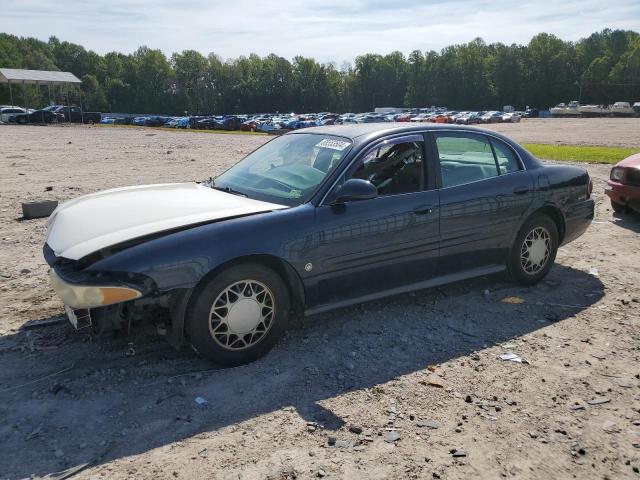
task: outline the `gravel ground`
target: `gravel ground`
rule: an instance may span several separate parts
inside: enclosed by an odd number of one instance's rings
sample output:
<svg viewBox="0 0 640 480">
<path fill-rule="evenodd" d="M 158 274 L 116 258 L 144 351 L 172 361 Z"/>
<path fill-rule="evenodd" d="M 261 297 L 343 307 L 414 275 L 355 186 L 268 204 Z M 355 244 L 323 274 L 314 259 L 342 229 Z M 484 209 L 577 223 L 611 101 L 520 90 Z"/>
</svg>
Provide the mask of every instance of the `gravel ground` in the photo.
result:
<svg viewBox="0 0 640 480">
<path fill-rule="evenodd" d="M 495 276 L 404 295 L 306 319 L 304 325 L 289 332 L 268 356 L 250 365 L 231 369 L 215 369 L 186 350 L 174 351 L 144 325 L 134 329 L 129 336 L 94 338 L 61 322 L 44 328 L 22 329 L 28 320 L 61 318 L 62 306 L 49 289 L 41 248 L 45 231 L 45 220 L 20 221 L 20 201 L 40 199 L 65 199 L 113 186 L 201 179 L 217 173 L 265 141 L 267 137 L 100 127 L 1 127 L 0 132 L 0 424 L 0 478 L 35 477 L 91 463 L 73 478 L 232 478 L 259 479 L 328 478 L 472 478 L 601 479 L 640 478 L 640 218 L 613 215 L 602 193 L 610 166 L 590 165 L 597 203 L 596 220 L 584 236 L 560 250 L 556 265 L 543 283 L 531 288 L 518 287 Z M 599 126 L 595 131 L 583 127 L 585 120 L 533 121 L 499 128 L 518 141 L 640 145 L 637 120 L 588 120 Z M 497 357 L 511 351 L 527 362 L 502 361 Z M 522 297 L 522 304 L 503 303 L 504 297 Z"/>
</svg>

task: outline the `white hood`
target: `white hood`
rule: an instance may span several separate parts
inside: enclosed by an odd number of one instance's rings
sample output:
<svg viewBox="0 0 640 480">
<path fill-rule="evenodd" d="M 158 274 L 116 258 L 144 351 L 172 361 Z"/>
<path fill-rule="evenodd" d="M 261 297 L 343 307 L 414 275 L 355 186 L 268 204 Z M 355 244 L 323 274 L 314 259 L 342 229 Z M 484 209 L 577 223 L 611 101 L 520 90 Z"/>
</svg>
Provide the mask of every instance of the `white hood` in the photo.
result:
<svg viewBox="0 0 640 480">
<path fill-rule="evenodd" d="M 184 226 L 236 216 L 287 208 L 283 205 L 273 204 L 226 193 L 194 183 L 179 183 L 141 186 L 112 189 L 80 197 L 61 204 L 50 217 L 48 223 L 47 243 L 57 256 L 76 260 L 103 248 L 136 238 Z"/>
</svg>

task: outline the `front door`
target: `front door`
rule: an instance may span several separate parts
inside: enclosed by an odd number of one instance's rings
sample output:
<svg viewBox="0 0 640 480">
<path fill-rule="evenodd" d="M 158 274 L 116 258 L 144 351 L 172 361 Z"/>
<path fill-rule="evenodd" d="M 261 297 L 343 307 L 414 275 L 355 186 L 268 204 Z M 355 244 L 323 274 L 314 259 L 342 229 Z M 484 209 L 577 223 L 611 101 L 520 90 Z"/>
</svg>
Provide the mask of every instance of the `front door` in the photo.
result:
<svg viewBox="0 0 640 480">
<path fill-rule="evenodd" d="M 319 304 L 330 304 L 370 295 L 426 280 L 435 274 L 438 256 L 439 228 L 439 208 L 438 191 L 428 188 L 431 180 L 426 176 L 424 138 L 422 134 L 397 137 L 377 142 L 363 153 L 341 180 L 359 178 L 371 181 L 378 189 L 378 198 L 332 204 L 331 195 L 316 209 L 317 223 L 323 226 L 317 233 L 318 245 L 315 254 L 317 299 Z"/>
</svg>

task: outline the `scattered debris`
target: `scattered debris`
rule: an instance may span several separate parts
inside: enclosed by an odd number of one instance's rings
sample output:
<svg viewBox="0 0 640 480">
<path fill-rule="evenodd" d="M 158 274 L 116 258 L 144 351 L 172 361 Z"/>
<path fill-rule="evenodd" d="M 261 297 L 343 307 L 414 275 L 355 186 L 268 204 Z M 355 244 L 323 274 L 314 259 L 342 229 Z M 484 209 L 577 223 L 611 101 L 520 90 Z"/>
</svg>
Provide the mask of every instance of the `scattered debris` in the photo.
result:
<svg viewBox="0 0 640 480">
<path fill-rule="evenodd" d="M 458 458 L 465 457 L 467 456 L 466 452 L 456 449 L 451 449 L 450 452 L 454 458 Z"/>
<path fill-rule="evenodd" d="M 23 219 L 33 219 L 47 217 L 51 215 L 58 205 L 58 201 L 40 201 L 38 202 L 34 202 L 22 203 Z"/>
<path fill-rule="evenodd" d="M 501 302 L 507 304 L 521 304 L 525 302 L 523 298 L 515 296 L 510 296 L 502 299 Z"/>
<path fill-rule="evenodd" d="M 620 429 L 615 422 L 608 420 L 604 422 L 603 427 L 602 427 L 605 432 L 610 433 L 616 433 L 620 432 Z"/>
<path fill-rule="evenodd" d="M 384 436 L 384 441 L 388 443 L 394 443 L 399 440 L 400 440 L 401 436 L 399 432 L 395 431 L 388 431 Z"/>
<path fill-rule="evenodd" d="M 501 360 L 505 361 L 509 361 L 528 364 L 529 362 L 521 357 L 511 352 L 506 352 L 508 353 L 503 354 L 498 357 Z"/>
<path fill-rule="evenodd" d="M 429 379 L 425 380 L 421 380 L 419 383 L 426 386 L 430 386 L 438 388 L 444 388 L 444 384 L 437 380 L 433 379 Z"/>
<path fill-rule="evenodd" d="M 343 439 L 337 439 L 335 443 L 335 447 L 338 448 L 348 448 L 350 445 L 348 441 Z"/>
<path fill-rule="evenodd" d="M 421 420 L 417 422 L 416 423 L 417 426 L 423 428 L 421 427 L 432 429 L 438 429 L 439 427 L 439 423 L 433 420 Z"/>
</svg>

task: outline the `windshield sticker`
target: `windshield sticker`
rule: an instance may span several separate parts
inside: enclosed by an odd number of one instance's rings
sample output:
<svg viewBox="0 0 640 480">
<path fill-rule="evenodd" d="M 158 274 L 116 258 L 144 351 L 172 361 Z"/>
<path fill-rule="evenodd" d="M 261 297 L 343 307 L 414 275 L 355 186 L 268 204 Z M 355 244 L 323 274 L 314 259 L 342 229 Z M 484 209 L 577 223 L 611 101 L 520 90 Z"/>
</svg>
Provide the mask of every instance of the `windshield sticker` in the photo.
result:
<svg viewBox="0 0 640 480">
<path fill-rule="evenodd" d="M 326 148 L 335 150 L 342 151 L 347 148 L 350 144 L 350 142 L 330 139 L 324 139 L 315 146 L 317 147 Z"/>
</svg>

